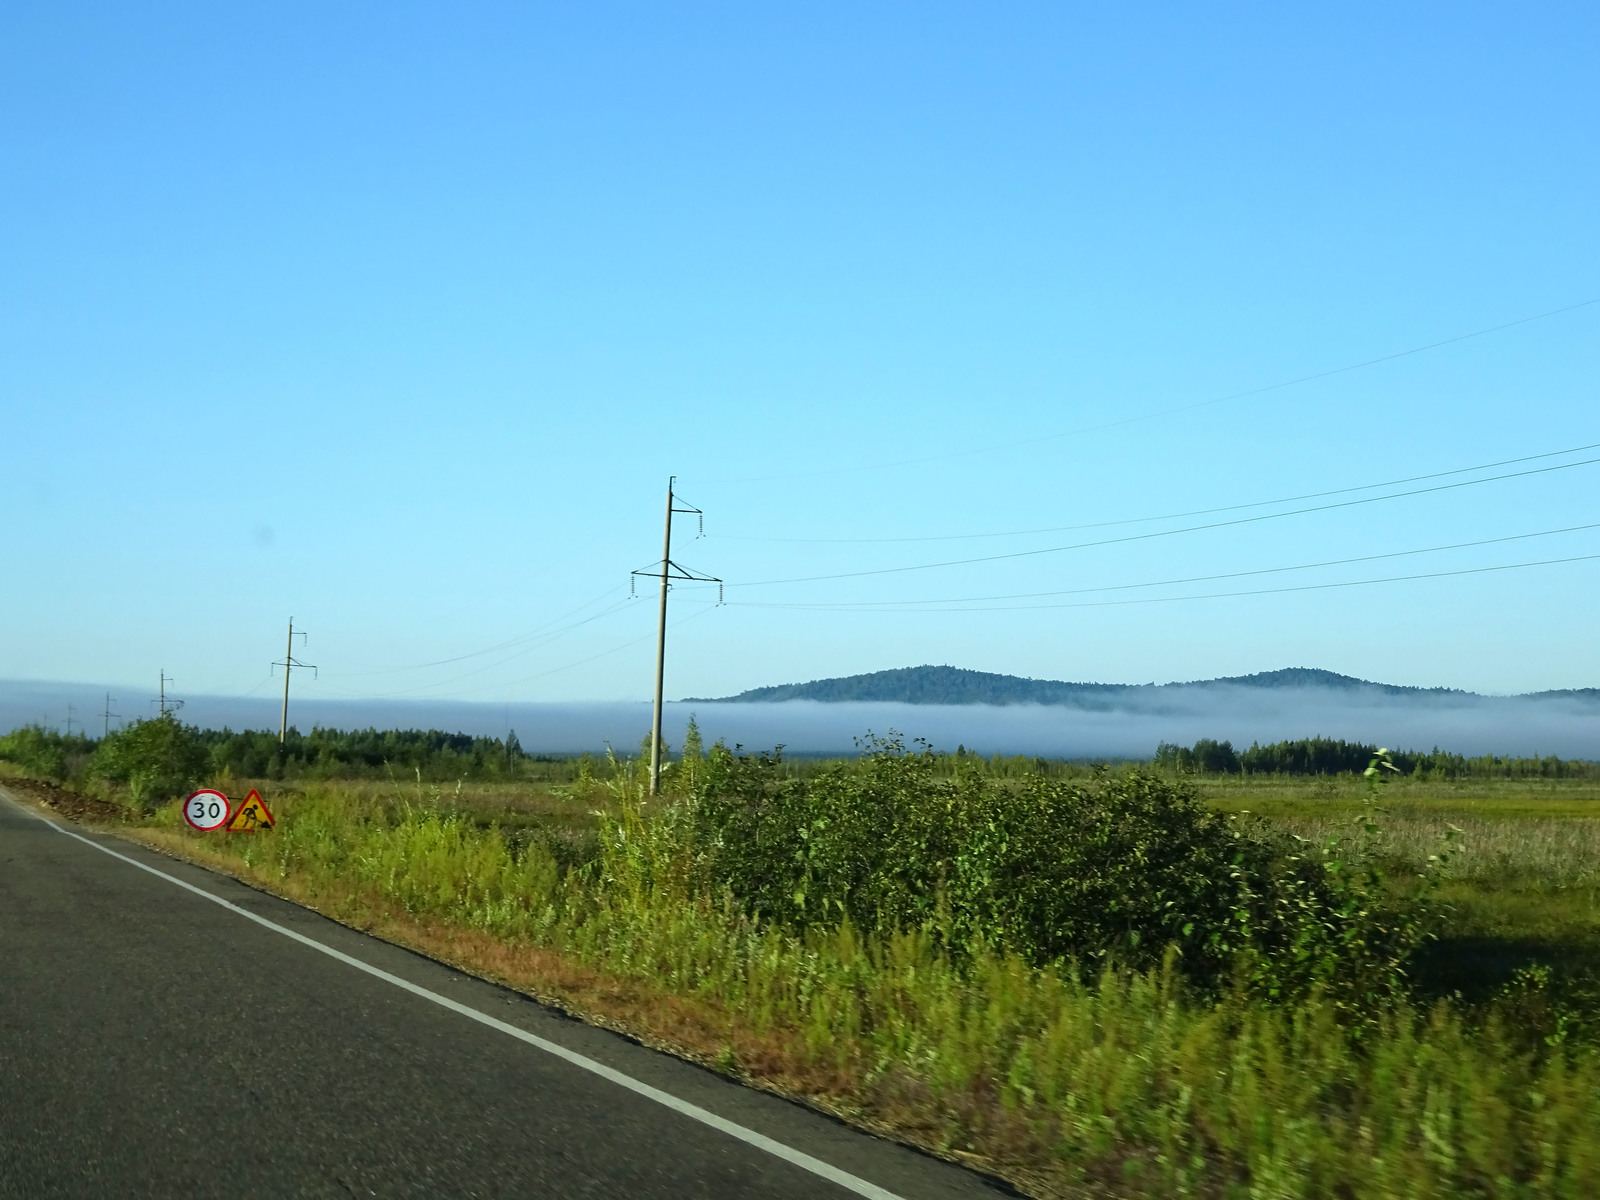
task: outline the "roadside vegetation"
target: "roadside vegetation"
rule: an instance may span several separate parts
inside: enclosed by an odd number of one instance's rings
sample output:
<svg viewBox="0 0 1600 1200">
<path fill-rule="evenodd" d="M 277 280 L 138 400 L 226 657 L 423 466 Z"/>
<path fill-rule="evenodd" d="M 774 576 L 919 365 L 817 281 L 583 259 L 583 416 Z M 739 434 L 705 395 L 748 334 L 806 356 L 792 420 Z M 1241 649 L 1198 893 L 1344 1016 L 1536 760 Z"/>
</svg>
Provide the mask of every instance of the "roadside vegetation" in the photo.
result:
<svg viewBox="0 0 1600 1200">
<path fill-rule="evenodd" d="M 872 741 L 857 759 L 801 762 L 701 745 L 694 734 L 668 772 L 668 795 L 646 799 L 639 759 L 536 760 L 440 735 L 315 734 L 275 761 L 260 735 L 204 735 L 170 720 L 137 725 L 100 745 L 27 729 L 0 739 L 0 760 L 12 774 L 49 776 L 104 800 L 131 836 L 205 862 L 752 1080 L 1005 1175 L 1037 1194 L 1142 1197 L 1589 1197 L 1600 1193 L 1600 824 L 1600 773 L 1591 764 L 1387 754 L 1303 744 L 1266 749 L 1300 772 L 1204 768 L 1206 744 L 1138 767 L 987 759 Z M 199 781 L 265 790 L 279 820 L 271 834 L 233 837 L 188 832 L 172 798 Z M 401 762 L 369 761 L 388 744 Z M 281 775 L 241 767 L 278 762 Z"/>
</svg>

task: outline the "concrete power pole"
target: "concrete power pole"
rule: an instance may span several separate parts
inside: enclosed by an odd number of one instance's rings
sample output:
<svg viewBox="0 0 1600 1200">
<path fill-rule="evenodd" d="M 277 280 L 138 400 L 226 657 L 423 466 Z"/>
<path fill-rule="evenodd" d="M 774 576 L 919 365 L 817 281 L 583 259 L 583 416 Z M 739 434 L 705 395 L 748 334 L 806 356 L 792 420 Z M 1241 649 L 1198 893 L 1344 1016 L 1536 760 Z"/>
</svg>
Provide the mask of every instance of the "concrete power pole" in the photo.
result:
<svg viewBox="0 0 1600 1200">
<path fill-rule="evenodd" d="M 296 635 L 291 617 L 288 625 L 287 646 L 285 658 L 282 663 L 272 663 L 273 667 L 282 666 L 285 672 L 284 691 L 280 729 L 280 745 L 286 741 L 291 669 L 295 667 L 313 669 L 315 679 L 317 668 L 313 665 L 300 662 L 293 657 L 292 652 L 293 639 Z M 307 635 L 303 632 L 298 635 L 305 639 Z"/>
<path fill-rule="evenodd" d="M 669 581 L 675 580 L 719 583 L 719 604 L 721 600 L 721 580 L 683 568 L 671 560 L 672 519 L 675 513 L 694 514 L 701 518 L 701 527 L 703 533 L 703 511 L 678 500 L 674 492 L 675 476 L 670 478 L 667 490 L 662 560 L 657 571 L 634 571 L 633 576 L 659 577 L 660 582 L 657 649 L 653 707 L 649 795 L 659 795 L 661 769 L 664 677 Z"/>
</svg>

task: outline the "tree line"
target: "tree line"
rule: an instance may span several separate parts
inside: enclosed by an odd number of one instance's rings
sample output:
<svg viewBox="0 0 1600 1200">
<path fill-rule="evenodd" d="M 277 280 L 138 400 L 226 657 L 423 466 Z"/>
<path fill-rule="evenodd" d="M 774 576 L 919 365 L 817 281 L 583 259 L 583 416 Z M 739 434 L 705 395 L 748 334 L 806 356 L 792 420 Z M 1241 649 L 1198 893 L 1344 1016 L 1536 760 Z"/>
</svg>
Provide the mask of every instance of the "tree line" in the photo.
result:
<svg viewBox="0 0 1600 1200">
<path fill-rule="evenodd" d="M 0 758 L 25 772 L 59 780 L 93 778 L 124 785 L 137 797 L 177 794 L 196 781 L 218 775 L 276 781 L 397 777 L 441 783 L 454 780 L 565 783 L 602 777 L 622 769 L 621 764 L 591 755 L 528 755 L 512 731 L 503 739 L 434 730 L 290 730 L 282 741 L 271 731 L 198 729 L 168 715 L 135 722 L 101 740 L 28 725 L 0 737 Z M 1317 737 L 1235 749 L 1231 742 L 1205 738 L 1188 747 L 1162 742 L 1153 759 L 1155 769 L 1190 775 L 1359 775 L 1379 752 L 1375 745 Z M 1435 749 L 1427 752 L 1390 751 L 1391 760 L 1400 773 L 1426 778 L 1600 778 L 1600 764 L 1549 757 L 1465 756 Z M 1090 778 L 1112 764 L 1021 756 L 982 756 L 959 746 L 954 753 L 928 753 L 929 769 L 941 776 L 978 774 L 1004 780 Z M 787 776 L 805 779 L 824 771 L 838 758 L 785 759 L 775 769 Z M 869 736 L 861 748 L 870 755 L 879 743 Z"/>
<path fill-rule="evenodd" d="M 1316 737 L 1263 744 L 1253 743 L 1245 750 L 1236 750 L 1230 742 L 1203 738 L 1190 747 L 1162 742 L 1153 761 L 1157 767 L 1183 774 L 1327 776 L 1362 773 L 1378 754 L 1381 747 L 1371 744 Z M 1430 751 L 1389 751 L 1390 760 L 1400 773 L 1425 779 L 1552 778 L 1600 778 L 1600 763 L 1549 756 L 1539 757 L 1467 756 L 1434 748 Z"/>
</svg>

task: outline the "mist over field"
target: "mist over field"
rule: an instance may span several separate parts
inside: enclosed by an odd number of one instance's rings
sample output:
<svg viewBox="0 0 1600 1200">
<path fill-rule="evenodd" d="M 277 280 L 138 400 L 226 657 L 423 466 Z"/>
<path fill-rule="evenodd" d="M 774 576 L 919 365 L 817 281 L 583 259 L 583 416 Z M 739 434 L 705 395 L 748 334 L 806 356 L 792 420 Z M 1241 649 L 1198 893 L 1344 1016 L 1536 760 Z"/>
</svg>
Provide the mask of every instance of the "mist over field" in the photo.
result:
<svg viewBox="0 0 1600 1200">
<path fill-rule="evenodd" d="M 1063 757 L 1149 758 L 1161 741 L 1189 744 L 1203 737 L 1231 740 L 1236 747 L 1318 735 L 1409 749 L 1440 748 L 1464 754 L 1537 755 L 1600 759 L 1600 703 L 1580 696 L 1492 697 L 1457 692 L 1398 696 L 1323 687 L 1256 688 L 1212 683 L 1131 691 L 1093 710 L 1067 705 L 943 705 L 878 702 L 787 701 L 774 703 L 674 702 L 666 705 L 666 741 L 676 748 L 692 714 L 709 742 L 718 738 L 753 750 L 782 745 L 793 754 L 849 753 L 859 736 L 896 730 L 908 740 L 923 738 L 939 749 Z M 312 727 L 436 728 L 494 737 L 513 729 L 529 753 L 635 751 L 650 726 L 650 706 L 646 702 L 502 704 L 456 702 L 336 701 L 308 698 L 292 702 L 291 722 L 304 732 Z M 0 681 L 0 731 L 33 721 L 63 729 L 71 702 L 75 725 L 99 736 L 105 687 Z M 181 718 L 199 726 L 277 729 L 279 710 L 275 699 L 189 696 Z M 113 709 L 128 718 L 150 715 L 155 708 L 142 696 L 120 700 Z"/>
</svg>

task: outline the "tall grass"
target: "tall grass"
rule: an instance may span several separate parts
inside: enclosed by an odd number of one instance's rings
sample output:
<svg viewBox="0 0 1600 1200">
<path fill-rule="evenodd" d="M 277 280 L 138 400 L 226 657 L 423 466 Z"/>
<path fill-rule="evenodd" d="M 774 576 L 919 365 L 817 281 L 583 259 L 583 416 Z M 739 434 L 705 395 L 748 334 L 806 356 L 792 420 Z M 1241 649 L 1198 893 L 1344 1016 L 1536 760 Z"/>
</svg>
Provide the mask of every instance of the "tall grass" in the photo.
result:
<svg viewBox="0 0 1600 1200">
<path fill-rule="evenodd" d="M 1514 821 L 1461 814 L 1417 816 L 1396 814 L 1385 817 L 1375 845 L 1379 853 L 1396 864 L 1412 870 L 1424 870 L 1445 832 L 1456 830 L 1459 846 L 1439 872 L 1446 878 L 1481 883 L 1531 883 L 1547 888 L 1593 887 L 1600 884 L 1600 819 L 1550 817 L 1534 821 Z M 1315 814 L 1297 818 L 1280 817 L 1275 823 L 1315 842 L 1347 832 L 1349 821 Z"/>
<path fill-rule="evenodd" d="M 274 833 L 220 844 L 246 872 L 397 913 L 564 958 L 695 1005 L 725 1043 L 725 1065 L 806 1081 L 809 1089 L 947 1150 L 976 1153 L 1043 1190 L 1123 1195 L 1274 1198 L 1593 1197 L 1600 1191 L 1600 1063 L 1584 1045 L 1545 1044 L 1496 1014 L 1394 1002 L 1354 1023 L 1317 995 L 1292 1005 L 1263 1005 L 1234 988 L 1204 1000 L 1172 968 L 1080 978 L 1066 967 L 1031 967 L 1015 956 L 983 948 L 955 963 L 926 929 L 863 937 L 850 923 L 791 934 L 680 885 L 658 816 L 646 819 L 632 804 L 602 823 L 599 859 L 586 868 L 566 868 L 542 845 L 514 840 L 445 807 L 364 799 L 330 787 L 283 799 Z"/>
</svg>

